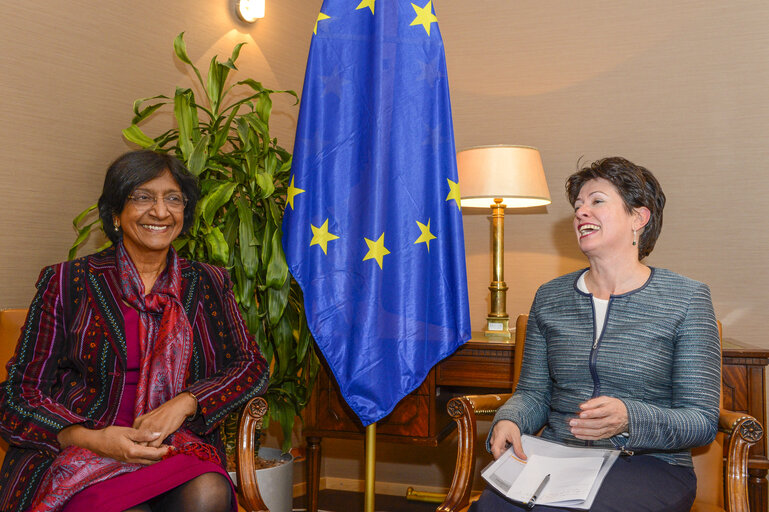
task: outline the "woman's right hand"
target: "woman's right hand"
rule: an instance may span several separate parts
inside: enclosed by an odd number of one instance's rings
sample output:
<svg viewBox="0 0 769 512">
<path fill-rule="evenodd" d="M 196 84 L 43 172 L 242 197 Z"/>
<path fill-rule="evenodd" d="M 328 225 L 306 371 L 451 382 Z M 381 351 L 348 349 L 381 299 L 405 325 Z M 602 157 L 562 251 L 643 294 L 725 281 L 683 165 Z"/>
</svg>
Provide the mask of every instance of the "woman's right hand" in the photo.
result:
<svg viewBox="0 0 769 512">
<path fill-rule="evenodd" d="M 57 437 L 62 449 L 73 445 L 88 449 L 100 455 L 124 462 L 148 465 L 159 461 L 169 450 L 168 446 L 153 447 L 148 445 L 157 439 L 161 434 L 128 427 L 112 426 L 97 430 L 87 428 L 81 425 L 72 425 L 60 431 Z"/>
<path fill-rule="evenodd" d="M 507 420 L 500 420 L 495 425 L 492 431 L 490 442 L 491 452 L 495 460 L 499 458 L 511 445 L 516 456 L 523 460 L 527 459 L 522 447 L 521 434 L 518 425 L 511 421 Z"/>
</svg>

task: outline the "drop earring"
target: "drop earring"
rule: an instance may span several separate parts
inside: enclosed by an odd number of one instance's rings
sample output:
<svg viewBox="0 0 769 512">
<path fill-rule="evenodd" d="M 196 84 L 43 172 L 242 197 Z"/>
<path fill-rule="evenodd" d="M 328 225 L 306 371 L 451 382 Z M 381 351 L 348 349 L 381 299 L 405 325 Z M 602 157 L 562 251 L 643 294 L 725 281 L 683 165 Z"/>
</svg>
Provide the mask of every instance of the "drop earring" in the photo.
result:
<svg viewBox="0 0 769 512">
<path fill-rule="evenodd" d="M 113 222 L 115 231 L 118 232 L 120 229 L 120 223 L 118 219 L 116 217 Z"/>
<path fill-rule="evenodd" d="M 634 229 L 633 232 L 633 240 L 632 244 L 633 246 L 637 246 L 637 230 Z"/>
</svg>

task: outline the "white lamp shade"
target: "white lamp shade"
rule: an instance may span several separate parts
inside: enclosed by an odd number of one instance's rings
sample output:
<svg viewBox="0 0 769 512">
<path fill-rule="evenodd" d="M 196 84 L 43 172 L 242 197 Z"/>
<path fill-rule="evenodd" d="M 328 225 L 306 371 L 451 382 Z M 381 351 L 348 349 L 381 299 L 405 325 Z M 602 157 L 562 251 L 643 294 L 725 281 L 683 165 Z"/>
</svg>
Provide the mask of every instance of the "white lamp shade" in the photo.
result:
<svg viewBox="0 0 769 512">
<path fill-rule="evenodd" d="M 458 152 L 458 164 L 461 206 L 473 208 L 487 208 L 493 203 L 495 198 L 501 198 L 508 209 L 546 205 L 551 203 L 550 196 L 539 151 L 535 148 L 524 146 L 499 145 L 474 147 Z"/>
</svg>

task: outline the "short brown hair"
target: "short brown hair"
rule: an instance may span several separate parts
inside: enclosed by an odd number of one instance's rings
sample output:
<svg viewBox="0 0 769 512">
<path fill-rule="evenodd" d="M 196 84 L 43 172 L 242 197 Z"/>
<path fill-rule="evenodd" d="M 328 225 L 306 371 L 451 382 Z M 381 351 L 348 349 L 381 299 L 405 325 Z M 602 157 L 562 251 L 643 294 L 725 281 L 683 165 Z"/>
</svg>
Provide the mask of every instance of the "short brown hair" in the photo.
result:
<svg viewBox="0 0 769 512">
<path fill-rule="evenodd" d="M 614 185 L 622 198 L 628 213 L 632 213 L 635 208 L 646 207 L 651 214 L 648 222 L 642 231 L 639 241 L 639 260 L 644 258 L 651 253 L 662 228 L 663 214 L 666 198 L 658 181 L 648 169 L 633 163 L 622 157 L 607 157 L 582 168 L 570 176 L 566 182 L 566 193 L 572 207 L 583 185 L 593 179 L 603 178 Z"/>
</svg>

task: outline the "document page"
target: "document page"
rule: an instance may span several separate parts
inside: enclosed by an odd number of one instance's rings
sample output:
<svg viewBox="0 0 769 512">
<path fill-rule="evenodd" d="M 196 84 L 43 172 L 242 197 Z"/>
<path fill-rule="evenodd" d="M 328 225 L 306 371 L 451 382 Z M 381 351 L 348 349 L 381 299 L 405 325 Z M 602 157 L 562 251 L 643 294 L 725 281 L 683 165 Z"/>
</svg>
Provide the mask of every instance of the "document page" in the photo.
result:
<svg viewBox="0 0 769 512">
<path fill-rule="evenodd" d="M 603 457 L 554 458 L 534 454 L 529 457 L 523 469 L 508 491 L 507 496 L 516 501 L 526 503 L 531 499 L 538 487 L 544 480 L 546 476 L 550 475 L 549 481 L 537 498 L 536 503 L 545 505 L 566 502 L 586 500 L 591 490 L 597 475 L 604 461 Z"/>
<path fill-rule="evenodd" d="M 515 502 L 527 503 L 532 497 L 547 475 L 551 475 L 537 497 L 536 504 L 555 505 L 589 510 L 604 477 L 620 453 L 616 450 L 570 447 L 526 435 L 521 438 L 524 450 L 527 455 L 526 461 L 517 458 L 510 448 L 498 459 L 484 469 L 482 475 L 491 485 Z"/>
</svg>

